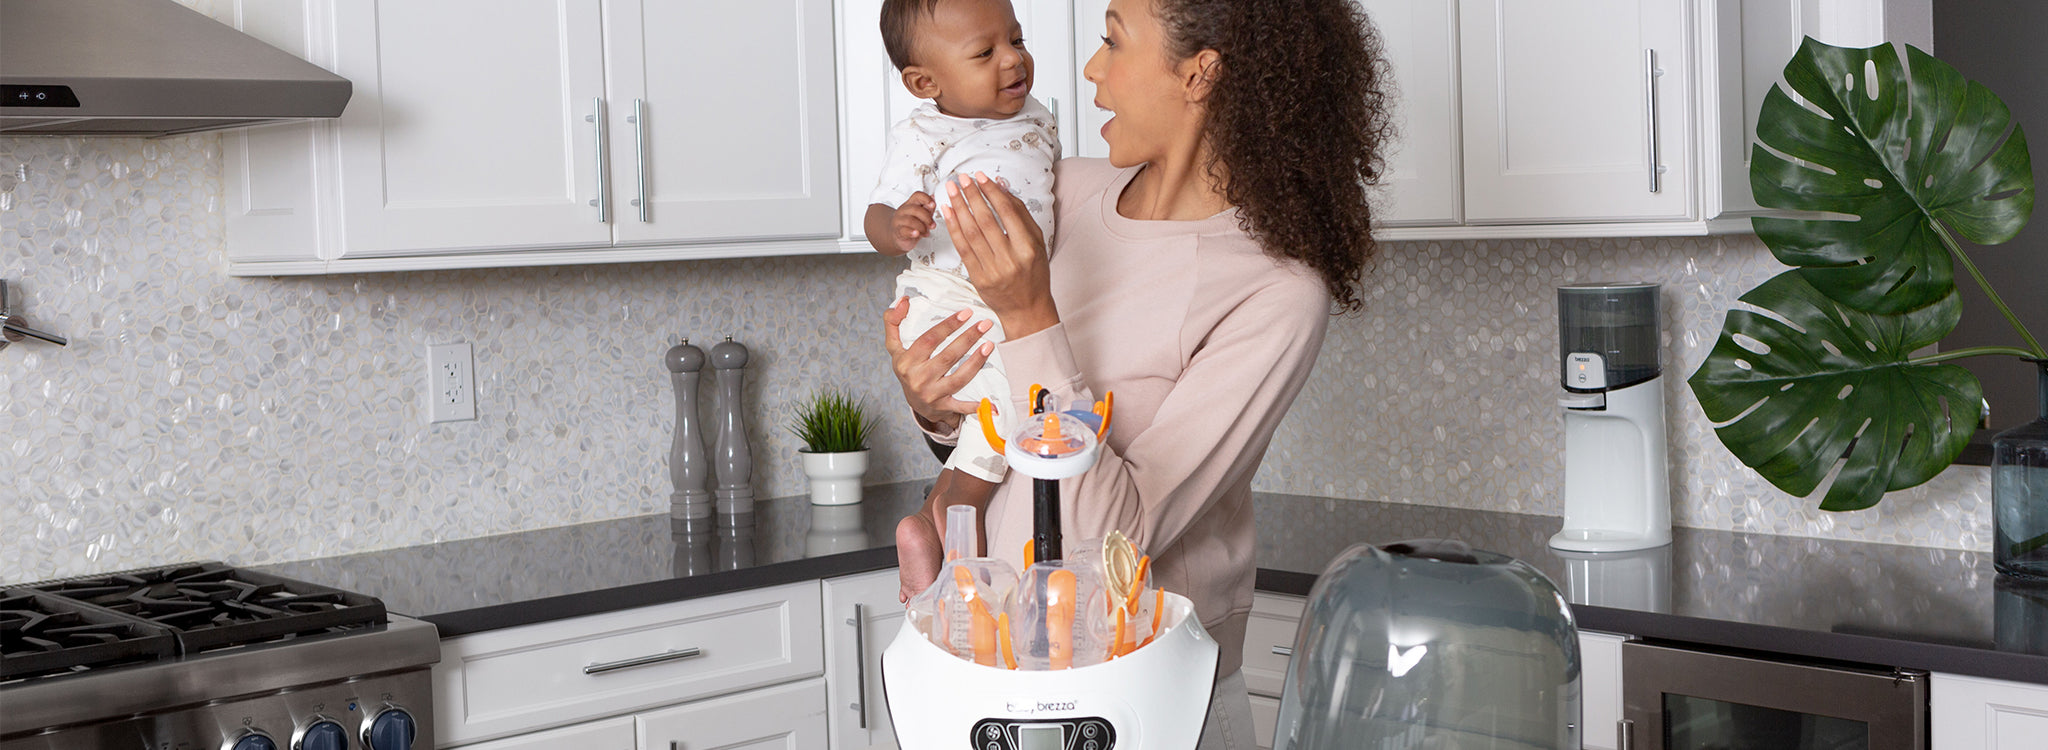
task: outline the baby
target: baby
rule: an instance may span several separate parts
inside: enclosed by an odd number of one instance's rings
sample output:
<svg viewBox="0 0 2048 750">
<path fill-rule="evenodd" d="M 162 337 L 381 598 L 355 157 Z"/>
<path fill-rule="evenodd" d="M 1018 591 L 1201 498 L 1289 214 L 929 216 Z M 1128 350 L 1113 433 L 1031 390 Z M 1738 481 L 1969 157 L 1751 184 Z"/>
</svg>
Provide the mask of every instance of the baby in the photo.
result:
<svg viewBox="0 0 2048 750">
<path fill-rule="evenodd" d="M 892 127 L 887 155 L 864 222 L 866 236 L 880 254 L 911 257 L 911 266 L 897 277 L 896 296 L 908 300 L 908 313 L 899 331 L 904 342 L 912 341 L 936 324 L 964 310 L 992 325 L 984 340 L 1001 341 L 1000 323 L 980 298 L 944 228 L 936 224 L 934 196 L 942 195 L 943 181 L 980 172 L 1003 185 L 1024 204 L 1050 245 L 1053 227 L 1052 168 L 1060 150 L 1053 116 L 1030 96 L 1034 61 L 1024 46 L 1021 27 L 1008 0 L 885 0 L 880 17 L 884 46 L 908 91 L 927 102 Z M 986 441 L 978 421 L 971 415 L 962 423 L 959 442 L 936 483 L 936 508 L 965 503 L 983 508 L 1006 472 L 1005 458 Z M 1002 411 L 1011 391 L 994 354 L 956 397 L 975 404 L 985 397 Z M 1004 435 L 1014 422 L 999 413 L 997 431 Z"/>
</svg>

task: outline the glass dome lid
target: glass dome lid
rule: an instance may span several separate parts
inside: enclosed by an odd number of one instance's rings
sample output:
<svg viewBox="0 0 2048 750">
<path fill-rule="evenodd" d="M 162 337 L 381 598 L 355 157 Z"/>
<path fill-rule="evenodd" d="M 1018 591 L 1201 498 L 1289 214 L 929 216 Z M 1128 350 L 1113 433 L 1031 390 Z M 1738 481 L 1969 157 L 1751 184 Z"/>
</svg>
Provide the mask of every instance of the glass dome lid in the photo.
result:
<svg viewBox="0 0 2048 750">
<path fill-rule="evenodd" d="M 1313 589 L 1296 638 L 1280 705 L 1275 750 L 1418 750 L 1440 748 L 1467 750 L 1579 749 L 1580 668 L 1576 629 L 1566 600 L 1550 580 L 1527 563 L 1450 540 L 1418 540 L 1379 546 L 1355 544 L 1326 569 Z"/>
</svg>

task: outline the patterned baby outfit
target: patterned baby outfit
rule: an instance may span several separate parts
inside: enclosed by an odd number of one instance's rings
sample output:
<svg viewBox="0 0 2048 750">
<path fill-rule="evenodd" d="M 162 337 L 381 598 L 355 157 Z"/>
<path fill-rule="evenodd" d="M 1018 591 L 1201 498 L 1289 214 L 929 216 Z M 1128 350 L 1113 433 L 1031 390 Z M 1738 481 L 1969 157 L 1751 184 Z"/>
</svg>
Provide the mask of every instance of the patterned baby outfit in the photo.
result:
<svg viewBox="0 0 2048 750">
<path fill-rule="evenodd" d="M 1050 247 L 1053 236 L 1053 163 L 1061 156 L 1056 123 L 1047 108 L 1028 98 L 1019 114 L 1005 119 L 963 118 L 942 114 L 934 103 L 925 103 L 891 129 L 887 157 L 870 203 L 898 207 L 916 192 L 924 192 L 942 207 L 949 201 L 943 184 L 957 175 L 987 174 L 1022 201 Z M 993 325 L 982 341 L 1002 342 L 1002 328 L 969 280 L 939 212 L 933 212 L 938 226 L 909 252 L 910 268 L 897 277 L 896 296 L 909 299 L 909 312 L 899 331 L 906 344 L 962 309 L 972 310 L 973 319 L 961 330 L 969 332 L 976 321 L 987 320 Z M 1000 482 L 1007 468 L 1003 457 L 985 439 L 977 421 L 971 415 L 962 425 L 962 437 L 946 466 L 991 482 Z M 1011 394 L 998 356 L 993 356 L 955 397 L 973 403 L 987 397 L 1001 411 Z M 999 433 L 1006 435 L 1016 423 L 1005 413 L 996 420 Z"/>
</svg>

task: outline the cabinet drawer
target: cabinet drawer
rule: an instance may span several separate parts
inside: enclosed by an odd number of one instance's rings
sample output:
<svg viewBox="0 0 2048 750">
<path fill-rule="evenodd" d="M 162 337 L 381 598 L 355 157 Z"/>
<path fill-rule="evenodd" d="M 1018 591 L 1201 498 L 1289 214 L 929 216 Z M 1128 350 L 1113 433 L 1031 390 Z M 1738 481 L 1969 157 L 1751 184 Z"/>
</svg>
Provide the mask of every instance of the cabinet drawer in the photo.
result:
<svg viewBox="0 0 2048 750">
<path fill-rule="evenodd" d="M 827 750 L 824 679 L 815 679 L 641 714 L 635 718 L 639 747 L 643 750 L 704 750 L 710 748 L 764 750 Z"/>
<path fill-rule="evenodd" d="M 451 638 L 442 644 L 442 660 L 434 669 L 440 744 L 475 741 L 820 675 L 823 665 L 819 584 L 804 583 Z"/>
<path fill-rule="evenodd" d="M 1278 698 L 1281 694 L 1289 659 L 1281 653 L 1275 653 L 1275 647 L 1285 652 L 1293 647 L 1300 617 L 1306 602 L 1300 597 L 1256 592 L 1247 628 L 1243 667 L 1248 693 Z"/>
</svg>

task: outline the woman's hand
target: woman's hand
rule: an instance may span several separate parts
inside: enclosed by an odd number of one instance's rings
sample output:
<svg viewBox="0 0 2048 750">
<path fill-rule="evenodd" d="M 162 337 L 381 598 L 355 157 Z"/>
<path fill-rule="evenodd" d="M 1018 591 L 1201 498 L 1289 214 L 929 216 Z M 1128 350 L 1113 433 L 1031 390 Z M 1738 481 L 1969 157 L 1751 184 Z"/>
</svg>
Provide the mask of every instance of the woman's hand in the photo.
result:
<svg viewBox="0 0 2048 750">
<path fill-rule="evenodd" d="M 961 415 L 975 412 L 977 404 L 953 397 L 981 368 L 993 351 L 993 342 L 977 345 L 992 325 L 986 320 L 978 322 L 941 349 L 940 345 L 970 320 L 970 313 L 965 310 L 936 324 L 907 347 L 901 341 L 899 330 L 908 313 L 908 298 L 900 298 L 884 314 L 884 344 L 907 403 L 920 418 L 938 428 L 949 429 L 959 421 Z"/>
<path fill-rule="evenodd" d="M 1051 295 L 1049 270 L 1042 233 L 1022 202 L 984 174 L 977 172 L 972 179 L 965 177 L 945 183 L 949 201 L 940 208 L 946 218 L 946 228 L 975 288 L 1003 325 L 1007 339 L 1023 338 L 1059 323 L 1059 316 Z"/>
</svg>

